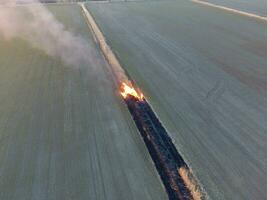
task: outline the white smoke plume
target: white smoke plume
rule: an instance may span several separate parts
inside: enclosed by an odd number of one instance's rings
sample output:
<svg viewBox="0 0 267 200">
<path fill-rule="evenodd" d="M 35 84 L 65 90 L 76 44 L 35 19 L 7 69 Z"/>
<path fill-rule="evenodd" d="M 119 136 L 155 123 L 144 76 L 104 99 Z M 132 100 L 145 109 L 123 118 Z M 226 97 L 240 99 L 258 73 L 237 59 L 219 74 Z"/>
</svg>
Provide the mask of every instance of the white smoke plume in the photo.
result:
<svg viewBox="0 0 267 200">
<path fill-rule="evenodd" d="M 34 47 L 44 51 L 47 55 L 58 57 L 66 64 L 74 66 L 78 66 L 80 64 L 90 64 L 90 49 L 86 41 L 80 36 L 78 36 L 66 30 L 63 24 L 57 20 L 49 10 L 45 6 L 41 4 L 36 0 L 29 0 L 29 3 L 34 3 L 36 4 L 27 5 L 20 8 L 16 5 L 16 0 L 0 0 L 0 36 L 7 40 L 10 40 L 16 38 L 20 38 L 26 41 Z M 28 0 L 23 0 L 24 3 Z"/>
</svg>

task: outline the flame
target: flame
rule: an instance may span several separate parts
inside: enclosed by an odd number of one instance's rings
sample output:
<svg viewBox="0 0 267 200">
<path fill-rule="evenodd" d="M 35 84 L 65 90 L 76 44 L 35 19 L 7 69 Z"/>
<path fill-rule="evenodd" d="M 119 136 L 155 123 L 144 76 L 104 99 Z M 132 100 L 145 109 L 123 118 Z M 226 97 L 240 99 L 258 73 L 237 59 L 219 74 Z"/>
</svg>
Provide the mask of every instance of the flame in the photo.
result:
<svg viewBox="0 0 267 200">
<path fill-rule="evenodd" d="M 131 86 L 130 86 L 124 82 L 123 81 L 121 88 L 122 92 L 121 90 L 121 96 L 122 94 L 123 98 L 127 98 L 129 95 L 134 97 L 138 99 L 139 100 L 143 100 L 144 97 L 142 93 L 137 92 L 135 88 Z"/>
</svg>

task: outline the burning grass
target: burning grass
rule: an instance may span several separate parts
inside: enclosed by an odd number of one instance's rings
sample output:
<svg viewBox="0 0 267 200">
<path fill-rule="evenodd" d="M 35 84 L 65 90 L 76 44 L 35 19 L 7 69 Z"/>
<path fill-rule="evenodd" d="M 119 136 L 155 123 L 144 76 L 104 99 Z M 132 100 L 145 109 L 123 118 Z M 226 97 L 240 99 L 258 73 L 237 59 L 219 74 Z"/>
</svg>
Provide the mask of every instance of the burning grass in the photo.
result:
<svg viewBox="0 0 267 200">
<path fill-rule="evenodd" d="M 124 99 L 128 97 L 130 95 L 136 98 L 141 101 L 142 99 L 143 101 L 144 97 L 142 93 L 136 89 L 131 85 L 127 84 L 128 83 L 123 82 L 120 87 L 121 91 L 122 92 L 120 92 Z"/>
</svg>

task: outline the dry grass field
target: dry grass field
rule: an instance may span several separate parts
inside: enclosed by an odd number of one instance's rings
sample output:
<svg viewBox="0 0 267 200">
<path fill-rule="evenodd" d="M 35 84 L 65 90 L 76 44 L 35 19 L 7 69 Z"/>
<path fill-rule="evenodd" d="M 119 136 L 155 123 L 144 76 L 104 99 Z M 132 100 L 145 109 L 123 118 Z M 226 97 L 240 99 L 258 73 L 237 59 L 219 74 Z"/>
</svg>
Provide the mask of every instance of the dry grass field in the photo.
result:
<svg viewBox="0 0 267 200">
<path fill-rule="evenodd" d="M 58 57 L 48 55 L 41 50 L 33 47 L 26 41 L 19 39 L 5 40 L 0 35 L 0 153 L 0 200 L 50 200 L 121 199 L 144 199 L 157 200 L 168 199 L 165 191 L 146 148 L 117 90 L 107 66 L 94 41 L 78 5 L 50 5 L 49 9 L 65 26 L 67 30 L 80 35 L 86 40 L 86 46 L 91 49 L 90 55 L 91 65 L 85 65 L 73 66 L 64 64 Z M 20 12 L 24 12 L 24 7 L 20 7 Z"/>
<path fill-rule="evenodd" d="M 96 20 L 111 47 L 118 57 L 121 63 L 142 90 L 160 118 L 174 141 L 176 146 L 204 187 L 211 199 L 253 199 L 257 200 L 266 199 L 267 187 L 267 144 L 267 54 L 267 26 L 266 22 L 187 1 L 173 1 L 133 2 L 125 3 L 121 2 L 113 3 L 88 3 L 87 6 Z"/>
</svg>

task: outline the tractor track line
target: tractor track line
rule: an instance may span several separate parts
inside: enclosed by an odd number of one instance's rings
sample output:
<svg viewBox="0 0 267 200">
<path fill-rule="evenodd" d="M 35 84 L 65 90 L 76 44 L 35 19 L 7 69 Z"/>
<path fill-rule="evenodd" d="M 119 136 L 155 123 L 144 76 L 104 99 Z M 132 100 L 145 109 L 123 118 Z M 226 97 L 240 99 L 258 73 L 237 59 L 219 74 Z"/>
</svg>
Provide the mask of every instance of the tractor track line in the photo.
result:
<svg viewBox="0 0 267 200">
<path fill-rule="evenodd" d="M 239 15 L 248 17 L 259 20 L 266 22 L 267 22 L 267 17 L 265 17 L 255 14 L 239 10 L 231 8 L 224 6 L 220 6 L 222 5 L 215 4 L 208 2 L 200 0 L 190 0 L 191 2 L 204 5 L 207 6 L 215 8 L 232 13 L 237 14 Z"/>
</svg>

